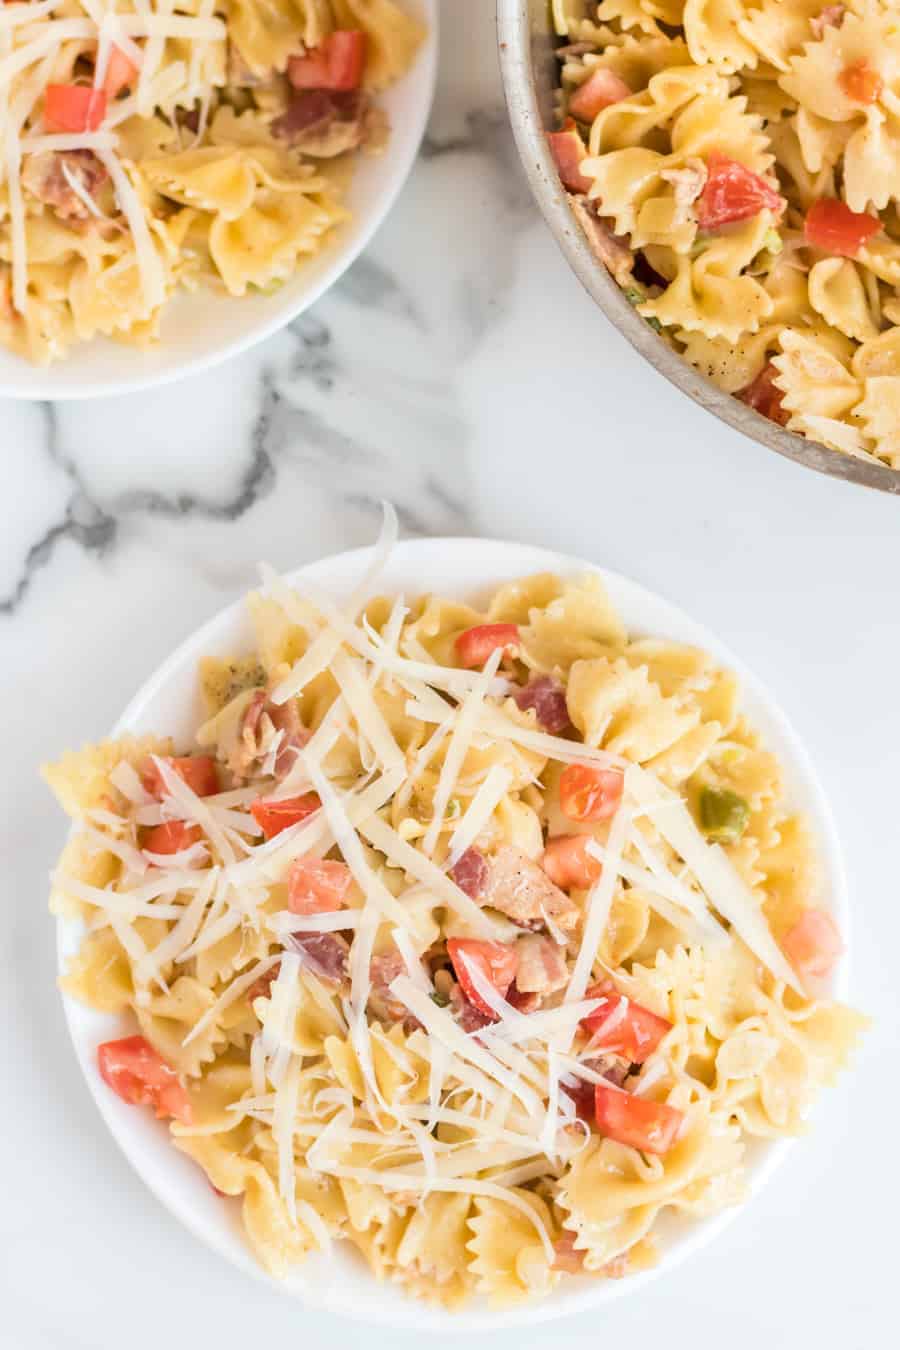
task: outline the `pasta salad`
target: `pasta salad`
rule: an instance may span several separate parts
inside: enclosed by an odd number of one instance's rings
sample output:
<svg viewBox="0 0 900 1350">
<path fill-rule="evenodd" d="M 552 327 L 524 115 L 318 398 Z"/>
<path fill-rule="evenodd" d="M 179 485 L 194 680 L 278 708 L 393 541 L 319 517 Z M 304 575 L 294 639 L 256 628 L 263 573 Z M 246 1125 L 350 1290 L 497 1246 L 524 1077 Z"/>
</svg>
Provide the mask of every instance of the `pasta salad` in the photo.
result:
<svg viewBox="0 0 900 1350">
<path fill-rule="evenodd" d="M 900 467 L 900 102 L 900 12 L 894 0 L 607 0 L 552 0 L 560 57 L 559 128 L 548 136 L 562 179 L 590 245 L 649 324 L 697 370 L 774 422 L 838 450 Z"/>
<path fill-rule="evenodd" d="M 810 1100 L 844 1063 L 864 1019 L 822 995 L 842 940 L 818 898 L 817 862 L 804 823 L 786 806 L 778 763 L 744 719 L 737 680 L 698 648 L 627 633 L 595 574 L 574 580 L 542 573 L 501 587 L 483 608 L 439 597 L 354 599 L 346 606 L 271 575 L 249 602 L 257 639 L 253 652 L 202 660 L 198 677 L 207 713 L 191 744 L 132 737 L 70 753 L 44 773 L 76 826 L 53 877 L 52 911 L 82 921 L 83 939 L 61 983 L 68 995 L 132 1021 L 128 1034 L 98 1046 L 99 1071 L 112 1093 L 167 1120 L 173 1145 L 201 1167 L 225 1204 L 239 1204 L 248 1241 L 267 1270 L 281 1277 L 308 1254 L 342 1241 L 408 1294 L 453 1308 L 479 1293 L 496 1305 L 544 1295 L 573 1279 L 621 1279 L 658 1261 L 668 1215 L 687 1223 L 742 1200 L 748 1145 L 801 1131 Z"/>
<path fill-rule="evenodd" d="M 386 0 L 14 0 L 0 9 L 0 342 L 34 362 L 46 363 L 65 355 L 73 343 L 99 335 L 140 344 L 156 339 L 165 305 L 177 290 L 208 285 L 234 296 L 277 287 L 321 249 L 348 214 L 342 202 L 355 153 L 383 148 L 389 128 L 375 97 L 408 70 L 425 33 L 409 7 Z"/>
</svg>

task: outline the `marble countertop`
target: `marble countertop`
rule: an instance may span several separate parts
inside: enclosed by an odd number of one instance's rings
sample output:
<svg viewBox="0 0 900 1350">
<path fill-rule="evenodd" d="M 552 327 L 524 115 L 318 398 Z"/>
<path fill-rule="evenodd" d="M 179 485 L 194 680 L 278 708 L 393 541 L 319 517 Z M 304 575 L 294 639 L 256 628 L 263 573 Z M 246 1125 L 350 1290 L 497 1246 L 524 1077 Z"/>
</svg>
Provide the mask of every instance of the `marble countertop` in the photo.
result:
<svg viewBox="0 0 900 1350">
<path fill-rule="evenodd" d="M 843 834 L 855 908 L 853 979 L 856 1000 L 878 1019 L 853 1074 L 833 1092 L 778 1180 L 712 1248 L 640 1296 L 605 1309 L 602 1330 L 641 1350 L 668 1336 L 701 1350 L 809 1343 L 848 1350 L 882 1344 L 882 1325 L 893 1312 L 893 1209 L 881 1121 L 897 1121 L 900 1095 L 884 1054 L 897 1044 L 896 954 L 900 941 L 893 848 L 900 758 L 898 584 L 900 548 L 898 501 L 803 471 L 714 422 L 652 372 L 601 317 L 571 275 L 531 204 L 504 118 L 488 0 L 444 0 L 443 73 L 427 140 L 407 190 L 368 252 L 324 300 L 280 335 L 218 370 L 157 392 L 85 404 L 4 404 L 1 439 L 8 488 L 0 517 L 0 662 L 6 770 L 0 788 L 6 938 L 0 957 L 0 1002 L 7 1031 L 2 1052 L 4 1197 L 0 1209 L 0 1343 L 14 1350 L 140 1350 L 199 1345 L 234 1350 L 300 1335 L 306 1348 L 345 1346 L 350 1326 L 310 1314 L 237 1275 L 175 1225 L 112 1147 L 71 1056 L 54 981 L 53 925 L 45 912 L 46 876 L 64 829 L 37 775 L 38 761 L 105 733 L 135 688 L 185 634 L 252 583 L 260 555 L 282 568 L 372 539 L 380 496 L 394 501 L 406 533 L 480 534 L 526 540 L 598 560 L 663 593 L 721 634 L 774 690 L 813 754 Z M 596 1316 L 532 1331 L 534 1347 L 597 1345 Z M 498 1350 L 522 1343 L 519 1331 L 490 1337 Z M 392 1349 L 413 1340 L 387 1332 Z"/>
</svg>

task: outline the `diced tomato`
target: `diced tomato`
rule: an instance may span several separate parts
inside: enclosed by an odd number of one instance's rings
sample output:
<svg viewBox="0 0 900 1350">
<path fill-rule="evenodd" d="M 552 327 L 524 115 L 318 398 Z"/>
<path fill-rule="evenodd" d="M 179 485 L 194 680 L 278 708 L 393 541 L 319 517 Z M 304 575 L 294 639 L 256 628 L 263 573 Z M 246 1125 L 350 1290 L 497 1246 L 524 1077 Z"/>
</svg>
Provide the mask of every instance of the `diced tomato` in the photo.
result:
<svg viewBox="0 0 900 1350">
<path fill-rule="evenodd" d="M 582 194 L 587 193 L 592 185 L 592 180 L 583 175 L 580 171 L 581 162 L 587 157 L 587 149 L 576 126 L 574 119 L 569 118 L 560 131 L 547 133 L 547 141 L 562 183 L 569 191 Z"/>
<path fill-rule="evenodd" d="M 803 976 L 813 978 L 823 978 L 829 975 L 844 949 L 840 934 L 831 916 L 821 909 L 811 908 L 805 911 L 799 921 L 791 928 L 782 941 L 782 947 L 792 965 Z"/>
<path fill-rule="evenodd" d="M 191 790 L 199 797 L 213 795 L 219 791 L 219 782 L 218 771 L 215 760 L 208 756 L 193 756 L 175 757 L 161 756 L 162 760 L 179 775 Z M 156 764 L 151 758 L 144 766 L 140 777 L 145 791 L 158 800 L 162 799 L 166 792 L 162 776 Z"/>
<path fill-rule="evenodd" d="M 712 151 L 707 158 L 707 180 L 696 206 L 698 227 L 705 231 L 715 230 L 727 224 L 753 217 L 766 208 L 779 215 L 784 207 L 784 200 L 767 181 L 744 165 L 717 151 Z"/>
<path fill-rule="evenodd" d="M 587 991 L 585 998 L 602 1000 L 599 1006 L 579 1023 L 590 1036 L 592 1049 L 608 1054 L 624 1056 L 632 1063 L 643 1063 L 658 1046 L 673 1024 L 644 1007 L 618 994 L 610 982 L 604 982 Z"/>
<path fill-rule="evenodd" d="M 99 1070 L 103 1079 L 122 1100 L 129 1104 L 152 1106 L 159 1118 L 174 1118 L 185 1124 L 192 1124 L 192 1108 L 186 1092 L 175 1072 L 142 1035 L 136 1035 L 100 1044 L 97 1051 Z"/>
<path fill-rule="evenodd" d="M 864 212 L 854 212 L 843 202 L 837 199 L 827 198 L 816 201 L 807 213 L 805 223 L 805 237 L 809 244 L 831 254 L 852 258 L 867 241 L 881 229 L 881 223 L 879 219 Z"/>
<path fill-rule="evenodd" d="M 318 794 L 311 792 L 300 796 L 274 801 L 257 800 L 251 803 L 250 810 L 255 819 L 262 829 L 266 839 L 271 839 L 282 831 L 299 822 L 319 809 L 321 804 Z"/>
<path fill-rule="evenodd" d="M 579 822 L 598 821 L 610 818 L 616 813 L 623 794 L 624 776 L 621 771 L 604 769 L 593 766 L 574 764 L 565 769 L 560 778 L 559 788 L 561 809 L 568 818 Z"/>
<path fill-rule="evenodd" d="M 43 116 L 46 130 L 53 133 L 74 133 L 98 130 L 106 115 L 107 97 L 105 90 L 96 90 L 86 85 L 62 84 L 49 84 L 45 91 Z"/>
<path fill-rule="evenodd" d="M 112 45 L 109 52 L 106 71 L 103 84 L 103 89 L 108 99 L 112 99 L 133 82 L 138 73 L 138 67 L 120 47 Z"/>
<path fill-rule="evenodd" d="M 863 105 L 870 105 L 878 101 L 884 90 L 884 82 L 879 72 L 864 60 L 859 60 L 844 67 L 838 77 L 838 83 L 841 89 L 848 98 Z"/>
<path fill-rule="evenodd" d="M 198 825 L 190 825 L 183 821 L 177 820 L 164 822 L 147 830 L 143 838 L 143 850 L 152 854 L 168 855 L 177 853 L 202 839 L 202 831 Z"/>
<path fill-rule="evenodd" d="M 495 1013 L 476 991 L 463 957 L 477 968 L 501 996 L 505 996 L 515 977 L 518 964 L 517 952 L 514 945 L 491 941 L 450 938 L 447 943 L 448 952 L 458 980 L 469 1002 L 481 1013 L 491 1019 L 495 1019 Z"/>
<path fill-rule="evenodd" d="M 290 57 L 288 64 L 288 77 L 294 88 L 302 90 L 317 89 L 336 91 L 349 91 L 357 89 L 361 82 L 366 58 L 366 36 L 362 30 L 334 30 L 319 47 L 310 49 L 302 55 Z"/>
<path fill-rule="evenodd" d="M 597 1084 L 595 1088 L 595 1114 L 598 1127 L 604 1135 L 622 1144 L 653 1154 L 665 1154 L 672 1146 L 683 1122 L 685 1113 L 668 1105 L 649 1101 L 627 1092 Z"/>
<path fill-rule="evenodd" d="M 543 869 L 554 883 L 564 891 L 570 888 L 587 889 L 601 876 L 602 863 L 586 851 L 591 838 L 588 834 L 571 836 L 559 836 L 548 840 L 541 862 Z"/>
<path fill-rule="evenodd" d="M 519 646 L 519 630 L 516 624 L 500 623 L 477 626 L 464 631 L 456 638 L 455 647 L 461 664 L 466 668 L 476 668 L 482 666 L 498 647 L 506 652 L 514 652 Z"/>
<path fill-rule="evenodd" d="M 783 392 L 773 383 L 778 372 L 776 368 L 770 361 L 763 369 L 757 377 L 744 389 L 738 393 L 737 397 L 764 416 L 782 426 L 786 425 L 791 415 L 789 411 L 782 406 Z"/>
<path fill-rule="evenodd" d="M 292 913 L 306 915 L 335 911 L 342 907 L 352 881 L 352 874 L 348 866 L 342 862 L 302 856 L 293 863 L 288 874 L 288 908 Z"/>
<path fill-rule="evenodd" d="M 569 99 L 568 110 L 573 117 L 584 123 L 592 122 L 604 109 L 630 96 L 633 91 L 618 75 L 608 69 L 597 68 L 578 88 Z"/>
</svg>

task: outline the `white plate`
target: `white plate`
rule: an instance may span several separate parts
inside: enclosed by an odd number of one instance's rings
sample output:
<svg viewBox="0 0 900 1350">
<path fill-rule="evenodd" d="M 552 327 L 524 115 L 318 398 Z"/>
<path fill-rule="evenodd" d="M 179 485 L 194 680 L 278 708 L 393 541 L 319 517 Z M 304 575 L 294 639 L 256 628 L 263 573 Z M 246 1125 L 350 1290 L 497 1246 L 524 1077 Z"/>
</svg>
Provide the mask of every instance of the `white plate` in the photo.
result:
<svg viewBox="0 0 900 1350">
<path fill-rule="evenodd" d="M 830 905 L 846 939 L 849 919 L 844 874 L 835 830 L 825 798 L 806 753 L 773 698 L 739 660 L 709 632 L 670 603 L 621 576 L 576 559 L 517 544 L 468 539 L 424 539 L 399 544 L 391 557 L 378 591 L 415 595 L 427 590 L 462 599 L 477 599 L 503 582 L 547 569 L 569 575 L 598 570 L 631 633 L 669 638 L 701 646 L 741 676 L 746 714 L 781 760 L 791 804 L 806 813 L 817 840 L 826 880 L 822 903 Z M 330 1264 L 312 1258 L 286 1282 L 269 1282 L 308 1305 L 366 1321 L 443 1331 L 506 1326 L 556 1318 L 634 1292 L 715 1237 L 742 1210 L 733 1208 L 707 1220 L 670 1220 L 662 1262 L 657 1268 L 620 1281 L 573 1280 L 544 1301 L 497 1313 L 481 1305 L 455 1315 L 416 1304 L 395 1286 L 378 1284 L 357 1255 L 340 1243 Z M 189 1230 L 246 1272 L 268 1280 L 242 1239 L 236 1204 L 217 1199 L 199 1168 L 171 1146 L 165 1126 L 116 1098 L 100 1079 L 94 1053 L 99 1041 L 134 1031 L 132 1022 L 97 1013 L 65 997 L 65 1012 L 85 1078 L 114 1137 L 151 1190 Z M 241 602 L 217 615 L 170 656 L 131 702 L 112 733 L 170 734 L 187 745 L 200 718 L 196 674 L 197 662 L 203 654 L 231 654 L 251 647 L 252 631 Z M 340 599 L 352 590 L 372 553 L 366 549 L 342 554 L 297 570 L 293 578 L 309 577 Z M 787 1153 L 788 1142 L 754 1141 L 748 1153 L 750 1190 L 757 1191 Z M 61 920 L 58 927 L 59 967 L 79 943 L 79 924 Z M 834 994 L 845 994 L 846 959 L 834 976 Z"/>
<path fill-rule="evenodd" d="M 177 293 L 163 311 L 160 341 L 146 350 L 100 338 L 73 346 L 68 357 L 48 367 L 34 365 L 0 347 L 0 396 L 28 399 L 78 399 L 130 393 L 207 369 L 268 337 L 311 306 L 352 264 L 383 220 L 408 177 L 424 133 L 433 97 L 437 57 L 438 0 L 399 0 L 426 23 L 430 32 L 407 76 L 377 99 L 387 113 L 392 130 L 386 150 L 378 156 L 358 155 L 346 203 L 353 217 L 336 231 L 322 252 L 300 266 L 296 274 L 272 295 L 250 293 L 238 298 L 201 290 L 193 294 Z"/>
</svg>

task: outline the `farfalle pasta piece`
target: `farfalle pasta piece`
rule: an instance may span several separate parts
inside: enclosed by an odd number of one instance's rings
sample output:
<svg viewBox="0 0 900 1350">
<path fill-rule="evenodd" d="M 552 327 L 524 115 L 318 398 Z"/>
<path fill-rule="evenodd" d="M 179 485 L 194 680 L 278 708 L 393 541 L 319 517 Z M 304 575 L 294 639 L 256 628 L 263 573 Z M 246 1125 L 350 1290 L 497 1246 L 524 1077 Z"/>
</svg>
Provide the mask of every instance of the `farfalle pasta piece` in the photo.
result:
<svg viewBox="0 0 900 1350">
<path fill-rule="evenodd" d="M 875 453 L 894 467 L 900 466 L 900 375 L 883 375 L 866 378 L 864 385 L 864 397 L 853 410 L 854 415 L 861 423 L 865 434 L 873 444 Z"/>
<path fill-rule="evenodd" d="M 744 0 L 685 0 L 683 21 L 686 38 L 692 58 L 698 64 L 711 64 L 727 74 L 745 67 L 754 68 L 758 60 L 757 51 L 741 31 L 745 12 Z"/>
<path fill-rule="evenodd" d="M 244 295 L 250 285 L 261 289 L 274 282 L 286 280 L 300 255 L 314 253 L 324 235 L 346 218 L 347 213 L 326 197 L 297 192 L 288 194 L 265 189 L 257 191 L 252 205 L 236 219 L 229 220 L 217 215 L 210 228 L 209 244 L 210 252 L 227 290 L 234 295 Z"/>
<path fill-rule="evenodd" d="M 788 327 L 780 336 L 780 354 L 773 357 L 773 364 L 779 372 L 775 382 L 783 392 L 783 405 L 790 412 L 836 419 L 849 412 L 860 399 L 862 391 L 860 383 L 849 371 L 845 362 L 818 337 Z"/>
<path fill-rule="evenodd" d="M 840 258 L 821 259 L 811 268 L 808 280 L 810 305 L 832 327 L 861 343 L 878 337 L 880 329 L 873 312 L 869 294 L 859 268 L 850 259 Z"/>
<path fill-rule="evenodd" d="M 695 727 L 699 719 L 699 710 L 662 694 L 644 666 L 631 666 L 623 659 L 612 661 L 605 657 L 575 662 L 571 668 L 567 700 L 571 717 L 587 744 L 601 746 L 641 764 L 659 755 Z"/>
<path fill-rule="evenodd" d="M 471 1233 L 467 1246 L 470 1256 L 469 1267 L 477 1282 L 477 1289 L 486 1295 L 492 1306 L 502 1307 L 548 1293 L 559 1280 L 534 1225 L 520 1211 L 493 1198 L 475 1197 L 469 1225 Z M 514 1190 L 521 1202 L 533 1208 L 536 1216 L 552 1236 L 554 1229 L 550 1208 L 536 1194 L 522 1190 Z"/>
</svg>

